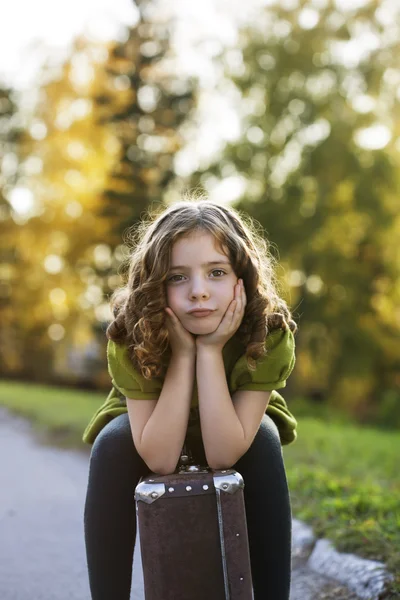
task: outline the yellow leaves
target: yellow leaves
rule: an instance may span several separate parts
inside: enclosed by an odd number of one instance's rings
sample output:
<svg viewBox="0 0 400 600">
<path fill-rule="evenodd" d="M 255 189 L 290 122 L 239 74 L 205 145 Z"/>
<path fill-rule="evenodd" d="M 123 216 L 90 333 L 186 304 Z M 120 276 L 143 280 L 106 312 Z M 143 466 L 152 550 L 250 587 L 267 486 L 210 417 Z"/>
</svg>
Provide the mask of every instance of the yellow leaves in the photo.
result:
<svg viewBox="0 0 400 600">
<path fill-rule="evenodd" d="M 142 169 L 141 172 L 142 178 L 147 185 L 150 185 L 154 183 L 157 183 L 159 179 L 161 173 L 160 172 L 157 168 L 151 168 L 147 169 Z"/>
<path fill-rule="evenodd" d="M 373 288 L 379 293 L 385 293 L 389 290 L 392 283 L 388 276 L 382 276 L 380 277 L 375 278 L 372 284 Z"/>
<path fill-rule="evenodd" d="M 56 230 L 50 233 L 49 240 L 50 244 L 49 245 L 52 251 L 57 254 L 65 254 L 69 250 L 70 246 L 70 241 L 68 237 L 64 232 L 59 230 Z"/>
<path fill-rule="evenodd" d="M 372 518 L 367 518 L 362 524 L 362 528 L 367 531 L 379 528 L 379 524 L 376 520 Z"/>
<path fill-rule="evenodd" d="M 330 216 L 325 220 L 324 225 L 313 237 L 312 245 L 314 252 L 336 250 L 336 253 L 346 258 L 353 258 L 357 256 L 358 252 L 358 246 L 371 222 L 371 217 L 365 213 L 349 211 L 344 214 L 339 212 Z"/>
<path fill-rule="evenodd" d="M 336 188 L 334 194 L 334 202 L 336 207 L 341 208 L 349 208 L 353 203 L 354 194 L 355 182 L 354 180 L 346 180 L 339 183 Z"/>
<path fill-rule="evenodd" d="M 105 240 L 110 228 L 110 223 L 98 215 L 110 171 L 118 156 L 120 144 L 110 129 L 97 121 L 98 114 L 94 114 L 94 99 L 91 90 L 103 88 L 107 76 L 104 67 L 95 63 L 91 72 L 94 78 L 90 86 L 83 87 L 78 95 L 70 77 L 73 59 L 64 66 L 60 80 L 47 80 L 41 91 L 41 99 L 27 127 L 31 132 L 24 149 L 28 158 L 41 160 L 41 168 L 29 171 L 29 188 L 39 209 L 36 215 L 30 215 L 20 224 L 15 223 L 4 244 L 16 248 L 15 256 L 10 254 L 9 264 L 2 265 L 1 274 L 10 284 L 9 300 L 11 304 L 8 322 L 17 323 L 22 335 L 28 336 L 30 331 L 35 331 L 37 346 L 45 346 L 63 338 L 72 329 L 82 329 L 85 333 L 82 343 L 87 342 L 93 334 L 94 309 L 103 301 L 101 279 L 95 275 L 89 282 L 80 277 L 82 270 L 95 262 L 92 249 L 98 247 L 99 240 Z M 85 327 L 76 327 L 77 314 L 85 314 Z M 96 261 L 105 267 L 111 262 L 97 252 Z M 33 135 L 31 131 L 39 126 L 46 135 Z M 123 93 L 119 93 L 117 101 L 122 102 Z"/>
<path fill-rule="evenodd" d="M 69 311 L 67 304 L 67 295 L 64 289 L 59 287 L 51 289 L 48 296 L 50 301 L 53 315 L 56 319 L 61 321 L 68 317 Z"/>
<path fill-rule="evenodd" d="M 74 330 L 72 337 L 73 342 L 75 346 L 82 347 L 89 344 L 93 339 L 93 334 L 92 329 L 88 320 L 81 318 L 79 321 L 79 325 Z"/>
<path fill-rule="evenodd" d="M 375 379 L 375 373 L 356 376 L 343 376 L 335 383 L 334 402 L 335 406 L 354 416 L 362 419 L 364 411 L 367 409 L 368 402 L 371 394 L 374 389 Z"/>
<path fill-rule="evenodd" d="M 392 362 L 396 362 L 396 357 L 398 357 L 399 351 L 400 319 L 400 312 L 397 305 L 392 307 L 388 303 L 385 307 L 385 311 L 365 314 L 358 318 L 358 326 L 363 332 L 367 333 L 371 340 L 379 347 L 383 357 L 385 357 L 388 365 Z"/>
<path fill-rule="evenodd" d="M 17 273 L 17 272 L 16 268 L 12 265 L 6 264 L 0 264 L 0 281 L 3 281 L 7 279 L 12 279 L 16 277 Z"/>
<path fill-rule="evenodd" d="M 392 323 L 392 319 L 394 308 L 393 300 L 385 294 L 375 294 L 371 296 L 370 301 L 371 306 L 375 309 L 379 316 L 382 320 L 387 322 L 388 325 Z"/>
</svg>

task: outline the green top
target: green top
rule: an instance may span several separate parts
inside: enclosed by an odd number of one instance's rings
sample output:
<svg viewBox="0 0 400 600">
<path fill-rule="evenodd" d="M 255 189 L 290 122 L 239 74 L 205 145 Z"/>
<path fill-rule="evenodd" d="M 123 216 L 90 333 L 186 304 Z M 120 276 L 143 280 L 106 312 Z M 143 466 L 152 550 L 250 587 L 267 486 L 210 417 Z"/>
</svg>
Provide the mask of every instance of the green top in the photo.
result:
<svg viewBox="0 0 400 600">
<path fill-rule="evenodd" d="M 289 410 L 284 399 L 275 390 L 286 387 L 286 381 L 293 369 L 295 362 L 295 341 L 291 330 L 276 329 L 267 336 L 265 344 L 268 354 L 257 361 L 256 371 L 248 370 L 244 347 L 234 335 L 223 347 L 223 358 L 228 387 L 231 395 L 238 390 L 257 390 L 272 391 L 266 412 L 274 421 L 278 428 L 282 444 L 288 444 L 296 439 L 297 422 Z M 139 371 L 135 369 L 129 357 L 127 347 L 109 340 L 107 347 L 108 370 L 111 377 L 113 386 L 106 400 L 93 416 L 83 435 L 83 441 L 92 444 L 100 431 L 114 417 L 127 412 L 126 398 L 143 400 L 158 399 L 163 385 L 163 378 L 145 379 Z M 197 437 L 201 435 L 200 421 L 198 405 L 197 383 L 195 378 L 187 434 Z"/>
</svg>

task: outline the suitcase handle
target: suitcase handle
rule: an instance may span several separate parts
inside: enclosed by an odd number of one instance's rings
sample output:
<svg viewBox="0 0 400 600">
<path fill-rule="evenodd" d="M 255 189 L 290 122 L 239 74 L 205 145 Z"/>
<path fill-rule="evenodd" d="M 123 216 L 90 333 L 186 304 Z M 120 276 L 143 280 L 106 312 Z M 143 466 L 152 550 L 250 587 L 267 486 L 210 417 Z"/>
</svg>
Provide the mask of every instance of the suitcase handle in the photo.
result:
<svg viewBox="0 0 400 600">
<path fill-rule="evenodd" d="M 178 466 L 190 464 L 190 462 L 193 463 L 193 457 L 192 453 L 188 447 L 186 441 L 183 445 L 179 462 L 181 464 Z"/>
<path fill-rule="evenodd" d="M 177 474 L 194 473 L 206 473 L 210 471 L 209 467 L 206 465 L 195 464 L 192 453 L 187 444 L 185 439 L 185 442 L 182 448 L 180 459 L 178 463 L 177 467 L 175 471 Z"/>
</svg>

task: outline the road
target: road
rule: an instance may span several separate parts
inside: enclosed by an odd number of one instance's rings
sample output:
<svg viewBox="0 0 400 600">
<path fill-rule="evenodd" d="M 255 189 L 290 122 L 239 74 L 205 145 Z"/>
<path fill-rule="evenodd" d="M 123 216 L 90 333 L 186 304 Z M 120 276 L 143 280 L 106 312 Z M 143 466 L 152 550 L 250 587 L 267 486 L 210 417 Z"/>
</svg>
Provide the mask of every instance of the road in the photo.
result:
<svg viewBox="0 0 400 600">
<path fill-rule="evenodd" d="M 57 448 L 41 443 L 27 421 L 9 414 L 4 408 L 0 408 L 0 600 L 90 600 L 83 532 L 83 512 L 87 481 L 89 453 Z M 293 564 L 293 576 L 291 600 L 349 600 L 354 597 L 347 591 L 307 570 L 301 557 L 295 557 Z M 144 600 L 139 543 L 134 558 L 132 600 Z"/>
</svg>

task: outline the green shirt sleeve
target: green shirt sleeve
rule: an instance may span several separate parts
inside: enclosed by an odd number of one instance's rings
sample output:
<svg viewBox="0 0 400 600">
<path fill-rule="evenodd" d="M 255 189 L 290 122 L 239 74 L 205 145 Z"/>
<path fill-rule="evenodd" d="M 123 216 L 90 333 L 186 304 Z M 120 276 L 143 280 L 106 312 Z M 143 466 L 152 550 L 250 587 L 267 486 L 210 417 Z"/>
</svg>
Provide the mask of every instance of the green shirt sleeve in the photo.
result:
<svg viewBox="0 0 400 600">
<path fill-rule="evenodd" d="M 295 364 L 295 343 L 293 334 L 290 329 L 285 330 L 279 329 L 273 331 L 267 336 L 265 344 L 267 351 L 267 355 L 258 361 L 255 372 L 248 369 L 247 362 L 245 355 L 241 356 L 234 366 L 230 378 L 230 386 L 231 392 L 238 390 L 242 390 L 271 391 L 286 387 L 286 381 L 293 369 Z"/>
<path fill-rule="evenodd" d="M 127 346 L 121 344 L 117 344 L 109 339 L 107 346 L 107 352 L 108 370 L 113 384 L 122 394 L 128 398 L 143 400 L 153 400 L 159 398 L 162 388 L 162 380 L 159 378 L 153 378 L 150 380 L 145 379 L 141 373 L 134 367 L 130 359 Z"/>
<path fill-rule="evenodd" d="M 297 437 L 297 421 L 289 410 L 284 398 L 275 390 L 286 387 L 286 381 L 295 366 L 295 346 L 294 335 L 290 329 L 285 330 L 279 329 L 272 332 L 268 335 L 265 342 L 268 354 L 257 362 L 256 371 L 249 371 L 245 355 L 241 356 L 234 366 L 230 378 L 230 387 L 231 393 L 238 390 L 272 391 L 266 412 L 273 420 L 278 429 L 282 445 L 291 444 Z"/>
</svg>

